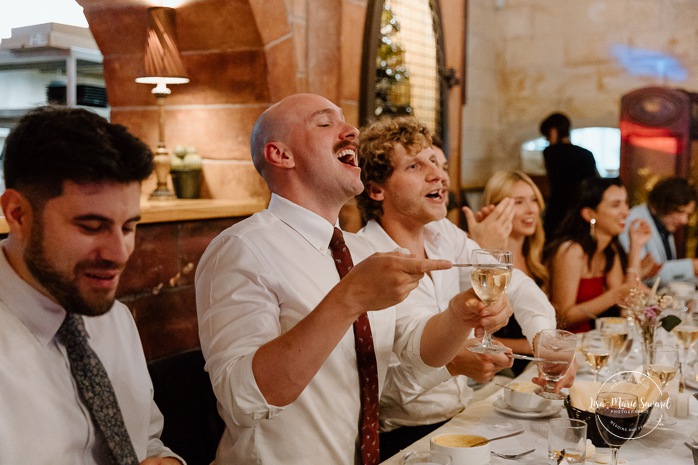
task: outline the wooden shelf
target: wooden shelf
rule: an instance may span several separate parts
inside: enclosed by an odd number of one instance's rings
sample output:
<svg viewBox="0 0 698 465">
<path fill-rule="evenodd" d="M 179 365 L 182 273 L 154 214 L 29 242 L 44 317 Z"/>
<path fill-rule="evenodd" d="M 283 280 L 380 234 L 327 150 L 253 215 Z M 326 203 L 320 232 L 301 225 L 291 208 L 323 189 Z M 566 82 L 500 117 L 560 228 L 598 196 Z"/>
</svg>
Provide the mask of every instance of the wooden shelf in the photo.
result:
<svg viewBox="0 0 698 465">
<path fill-rule="evenodd" d="M 199 220 L 230 217 L 246 217 L 267 207 L 266 202 L 240 201 L 224 199 L 194 199 L 190 200 L 152 201 L 146 200 L 141 203 L 142 218 L 141 223 L 156 223 Z M 5 234 L 10 231 L 4 217 L 0 215 L 0 234 Z"/>
</svg>

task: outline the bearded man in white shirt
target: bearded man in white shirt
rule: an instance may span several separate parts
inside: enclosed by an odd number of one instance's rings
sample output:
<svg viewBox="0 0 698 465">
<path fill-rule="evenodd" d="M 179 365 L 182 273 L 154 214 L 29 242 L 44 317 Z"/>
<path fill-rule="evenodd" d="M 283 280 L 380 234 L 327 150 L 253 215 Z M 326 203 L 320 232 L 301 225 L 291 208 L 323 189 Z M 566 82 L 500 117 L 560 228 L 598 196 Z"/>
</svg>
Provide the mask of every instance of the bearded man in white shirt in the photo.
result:
<svg viewBox="0 0 698 465">
<path fill-rule="evenodd" d="M 469 263 L 472 251 L 480 246 L 446 218 L 448 177 L 431 145 L 431 137 L 426 126 L 411 117 L 400 117 L 392 119 L 382 119 L 361 129 L 358 154 L 365 190 L 356 198 L 365 226 L 358 232 L 382 251 L 405 248 L 415 257 L 450 260 L 456 263 Z M 402 365 L 395 360 L 391 365 L 381 399 L 380 414 L 384 458 L 431 431 L 464 409 L 470 401 L 472 390 L 468 385 L 468 378 L 481 382 L 489 381 L 499 371 L 510 366 L 509 349 L 503 354 L 476 354 L 466 348 L 481 341 L 470 337 L 460 352 L 443 370 L 443 382 L 426 391 L 408 382 Z M 507 293 L 525 335 L 531 343 L 539 330 L 556 327 L 555 310 L 535 282 L 515 269 Z M 436 315 L 446 308 L 453 297 L 471 287 L 468 268 L 453 268 L 447 271 L 425 275 L 413 295 Z"/>
<path fill-rule="evenodd" d="M 63 107 L 42 107 L 25 114 L 7 138 L 3 153 L 3 168 L 7 188 L 0 201 L 9 229 L 8 238 L 0 243 L 0 444 L 0 465 L 59 463 L 91 465 L 125 464 L 158 465 L 181 464 L 176 455 L 159 440 L 164 420 L 153 400 L 153 390 L 136 325 L 128 308 L 114 299 L 120 277 L 135 246 L 135 229 L 140 217 L 141 182 L 153 171 L 153 155 L 149 148 L 120 125 L 111 124 L 90 110 Z M 84 321 L 82 338 L 68 339 L 65 335 L 70 322 Z M 84 378 L 104 381 L 98 389 L 82 389 Z M 81 346 L 73 341 L 86 339 L 96 358 Z M 121 440 L 112 443 L 113 431 L 122 431 Z M 84 369 L 85 361 L 90 360 L 90 369 Z"/>
<path fill-rule="evenodd" d="M 441 273 L 452 265 L 448 261 L 419 259 L 398 253 L 375 254 L 367 241 L 348 233 L 344 235 L 355 265 L 341 281 L 329 247 L 342 205 L 363 189 L 355 156 L 358 130 L 346 122 L 341 109 L 326 99 L 309 93 L 289 96 L 266 110 L 257 120 L 250 139 L 253 162 L 272 192 L 269 208 L 229 228 L 212 241 L 201 260 L 195 276 L 201 345 L 226 428 L 218 450 L 215 464 L 322 464 L 345 465 L 378 463 L 378 454 L 365 461 L 359 451 L 359 422 L 362 406 L 352 323 L 367 311 L 376 359 L 379 391 L 383 384 L 391 354 L 394 350 L 409 369 L 410 380 L 429 382 L 436 370 L 455 355 L 472 327 L 501 327 L 512 311 L 503 299 L 485 308 L 472 292 L 458 294 L 446 311 L 436 316 L 408 300 L 398 305 L 417 285 L 424 273 Z"/>
</svg>

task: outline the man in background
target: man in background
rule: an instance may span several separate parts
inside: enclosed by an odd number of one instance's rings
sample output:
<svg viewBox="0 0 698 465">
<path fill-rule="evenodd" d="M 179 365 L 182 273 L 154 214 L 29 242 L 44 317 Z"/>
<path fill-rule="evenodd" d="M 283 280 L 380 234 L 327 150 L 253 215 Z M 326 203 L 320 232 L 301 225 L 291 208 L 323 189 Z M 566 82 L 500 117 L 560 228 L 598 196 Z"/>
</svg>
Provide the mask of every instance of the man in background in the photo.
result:
<svg viewBox="0 0 698 465">
<path fill-rule="evenodd" d="M 114 299 L 119 280 L 135 244 L 135 229 L 140 217 L 141 182 L 153 171 L 152 152 L 122 126 L 118 126 L 87 110 L 44 106 L 25 115 L 7 138 L 2 156 L 6 188 L 0 201 L 9 229 L 8 238 L 0 243 L 0 407 L 0 465 L 57 463 L 100 465 L 173 465 L 181 462 L 159 439 L 164 420 L 153 400 L 152 386 L 135 324 L 128 308 Z"/>
<path fill-rule="evenodd" d="M 645 250 L 641 275 L 646 280 L 658 275 L 664 285 L 672 281 L 692 281 L 698 273 L 698 259 L 692 258 L 678 258 L 674 235 L 679 230 L 687 225 L 690 218 L 695 212 L 698 195 L 695 187 L 687 179 L 679 177 L 670 177 L 659 181 L 649 193 L 647 203 L 633 206 L 626 221 L 626 230 L 618 237 L 625 248 L 629 247 L 628 229 L 634 220 L 639 218 L 647 221 L 650 225 L 652 233 L 650 240 L 644 246 Z"/>
<path fill-rule="evenodd" d="M 579 184 L 586 178 L 598 176 L 594 155 L 588 150 L 571 143 L 570 138 L 571 123 L 568 117 L 561 113 L 553 113 L 544 119 L 540 125 L 540 132 L 549 142 L 543 153 L 548 182 L 550 187 L 550 196 L 547 203 L 544 215 L 544 229 L 546 236 L 546 240 L 550 240 L 555 234 L 557 228 L 572 204 Z"/>
</svg>

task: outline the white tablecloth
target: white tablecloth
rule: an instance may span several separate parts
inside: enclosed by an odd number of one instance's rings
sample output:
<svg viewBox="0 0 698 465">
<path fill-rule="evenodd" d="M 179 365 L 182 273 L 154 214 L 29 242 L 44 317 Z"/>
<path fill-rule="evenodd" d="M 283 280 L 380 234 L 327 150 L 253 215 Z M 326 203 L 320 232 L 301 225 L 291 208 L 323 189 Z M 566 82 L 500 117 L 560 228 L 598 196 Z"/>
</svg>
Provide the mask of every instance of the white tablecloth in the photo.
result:
<svg viewBox="0 0 698 465">
<path fill-rule="evenodd" d="M 525 434 L 491 443 L 491 450 L 504 453 L 514 453 L 536 448 L 535 452 L 513 461 L 492 456 L 491 464 L 521 464 L 540 465 L 547 464 L 547 435 L 548 419 L 556 417 L 567 417 L 566 412 L 560 400 L 560 411 L 555 416 L 539 419 L 524 419 L 511 417 L 497 412 L 493 404 L 496 400 L 501 398 L 501 387 L 488 397 L 470 405 L 461 413 L 430 435 L 445 433 L 460 433 L 475 434 L 487 437 L 494 437 L 523 428 Z M 691 441 L 690 436 L 698 431 L 698 403 L 691 394 L 689 404 L 690 414 L 688 418 L 678 419 L 674 425 L 657 429 L 643 438 L 629 441 L 620 450 L 621 463 L 632 465 L 693 465 L 691 451 L 682 443 Z M 413 444 L 405 450 L 429 450 L 429 437 L 424 437 Z M 400 465 L 404 451 L 381 463 L 385 465 Z M 599 454 L 598 458 L 608 460 L 610 449 L 597 449 Z M 520 376 L 520 380 L 530 380 L 533 373 L 531 367 Z M 588 374 L 579 374 L 578 379 L 590 379 Z M 687 393 L 692 394 L 695 390 L 687 388 Z M 587 460 L 586 464 L 594 464 L 594 461 Z"/>
</svg>

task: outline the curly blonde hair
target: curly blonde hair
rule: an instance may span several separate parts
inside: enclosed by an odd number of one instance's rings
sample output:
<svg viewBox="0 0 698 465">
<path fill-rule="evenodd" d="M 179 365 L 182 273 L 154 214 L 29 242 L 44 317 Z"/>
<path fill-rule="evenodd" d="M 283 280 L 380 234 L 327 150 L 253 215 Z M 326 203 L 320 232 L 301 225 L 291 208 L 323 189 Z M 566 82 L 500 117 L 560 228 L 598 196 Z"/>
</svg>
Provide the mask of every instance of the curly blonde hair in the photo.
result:
<svg viewBox="0 0 698 465">
<path fill-rule="evenodd" d="M 371 198 L 368 193 L 371 185 L 381 185 L 392 175 L 394 168 L 391 162 L 391 157 L 395 145 L 399 143 L 410 153 L 415 154 L 432 145 L 432 140 L 428 128 L 413 117 L 405 116 L 391 118 L 383 118 L 369 124 L 361 129 L 359 137 L 358 158 L 364 190 L 357 198 L 357 205 L 361 213 L 362 223 L 366 224 L 370 219 L 379 220 L 383 215 L 382 202 Z"/>
<path fill-rule="evenodd" d="M 518 171 L 499 171 L 493 174 L 486 184 L 483 194 L 483 205 L 496 204 L 510 195 L 515 184 L 519 182 L 523 182 L 530 186 L 534 193 L 540 212 L 544 210 L 544 200 L 541 192 L 530 177 L 523 172 Z M 542 225 L 541 219 L 539 218 L 533 235 L 525 238 L 522 252 L 529 270 L 533 278 L 539 286 L 543 286 L 548 280 L 549 272 L 542 262 L 542 254 L 545 241 L 545 234 Z"/>
</svg>

